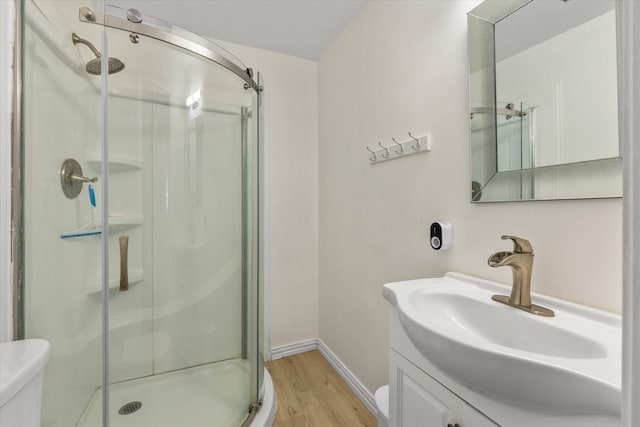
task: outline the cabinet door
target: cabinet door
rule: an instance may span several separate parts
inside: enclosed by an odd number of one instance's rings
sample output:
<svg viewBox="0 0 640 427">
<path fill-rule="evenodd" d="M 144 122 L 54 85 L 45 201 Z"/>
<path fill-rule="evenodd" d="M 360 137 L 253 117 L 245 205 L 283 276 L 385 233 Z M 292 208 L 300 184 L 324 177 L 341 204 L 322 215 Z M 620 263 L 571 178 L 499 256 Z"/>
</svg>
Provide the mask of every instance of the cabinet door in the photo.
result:
<svg viewBox="0 0 640 427">
<path fill-rule="evenodd" d="M 493 427 L 498 426 L 420 369 L 394 351 L 390 349 L 390 427 Z"/>
</svg>

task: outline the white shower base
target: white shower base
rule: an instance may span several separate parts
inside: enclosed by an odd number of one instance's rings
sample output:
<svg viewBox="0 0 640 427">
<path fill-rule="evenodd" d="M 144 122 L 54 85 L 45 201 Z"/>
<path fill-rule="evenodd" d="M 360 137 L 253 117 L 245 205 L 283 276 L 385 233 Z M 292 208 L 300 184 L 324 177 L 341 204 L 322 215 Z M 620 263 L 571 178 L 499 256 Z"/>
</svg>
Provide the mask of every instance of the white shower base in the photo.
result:
<svg viewBox="0 0 640 427">
<path fill-rule="evenodd" d="M 248 409 L 246 399 L 249 394 L 249 363 L 245 360 L 230 360 L 110 385 L 109 402 L 110 409 L 109 418 L 109 427 L 221 427 L 240 426 L 246 417 Z M 275 401 L 272 381 L 265 369 L 265 392 L 263 406 L 250 427 L 271 427 L 275 410 Z M 95 392 L 84 413 L 76 427 L 102 427 L 102 389 Z M 134 401 L 142 401 L 142 407 L 137 411 L 128 415 L 120 415 L 118 411 L 122 405 Z"/>
</svg>

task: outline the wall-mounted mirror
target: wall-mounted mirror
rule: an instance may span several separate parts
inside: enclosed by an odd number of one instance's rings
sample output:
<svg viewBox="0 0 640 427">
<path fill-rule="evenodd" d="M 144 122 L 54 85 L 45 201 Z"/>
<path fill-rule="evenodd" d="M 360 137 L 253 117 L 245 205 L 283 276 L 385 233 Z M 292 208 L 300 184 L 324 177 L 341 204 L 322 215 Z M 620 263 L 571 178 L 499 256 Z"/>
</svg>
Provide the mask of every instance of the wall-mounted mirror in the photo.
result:
<svg viewBox="0 0 640 427">
<path fill-rule="evenodd" d="M 486 0 L 468 14 L 468 36 L 470 75 L 470 130 L 472 202 L 622 197 L 622 166 L 618 139 L 617 65 L 615 0 Z"/>
</svg>

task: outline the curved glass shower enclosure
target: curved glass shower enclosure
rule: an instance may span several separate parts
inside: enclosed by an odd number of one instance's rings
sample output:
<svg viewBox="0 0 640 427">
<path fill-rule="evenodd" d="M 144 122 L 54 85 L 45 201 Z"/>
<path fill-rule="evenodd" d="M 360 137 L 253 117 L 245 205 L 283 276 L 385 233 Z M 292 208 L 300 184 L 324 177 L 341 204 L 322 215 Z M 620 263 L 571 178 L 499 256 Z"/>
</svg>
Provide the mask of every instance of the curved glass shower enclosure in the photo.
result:
<svg viewBox="0 0 640 427">
<path fill-rule="evenodd" d="M 260 404 L 263 392 L 262 317 L 259 250 L 260 77 L 213 43 L 156 19 L 111 6 L 97 11 L 84 1 L 25 0 L 22 4 L 22 225 L 22 272 L 17 294 L 18 336 L 49 339 L 53 350 L 46 371 L 43 401 L 43 427 L 248 426 Z"/>
</svg>

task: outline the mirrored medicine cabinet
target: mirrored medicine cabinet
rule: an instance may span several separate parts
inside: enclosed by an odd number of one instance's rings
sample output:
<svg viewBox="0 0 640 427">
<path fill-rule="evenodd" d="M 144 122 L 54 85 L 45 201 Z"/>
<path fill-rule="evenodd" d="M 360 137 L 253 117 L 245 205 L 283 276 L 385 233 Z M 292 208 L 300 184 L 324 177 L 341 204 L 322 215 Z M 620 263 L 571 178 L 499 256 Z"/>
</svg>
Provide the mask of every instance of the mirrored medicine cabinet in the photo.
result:
<svg viewBox="0 0 640 427">
<path fill-rule="evenodd" d="M 618 134 L 616 15 L 614 0 L 583 1 L 543 0 L 487 0 L 468 13 L 468 32 L 470 99 L 471 202 L 622 197 L 622 166 Z"/>
</svg>

